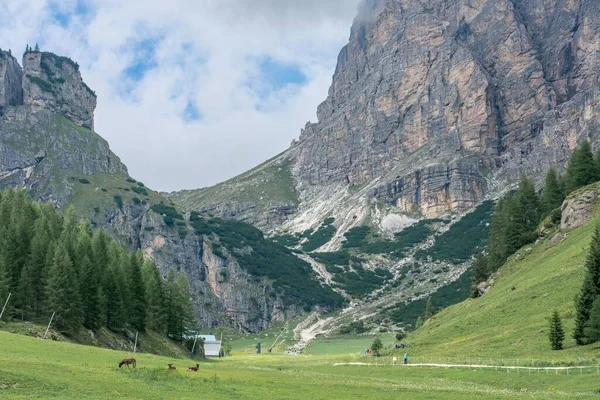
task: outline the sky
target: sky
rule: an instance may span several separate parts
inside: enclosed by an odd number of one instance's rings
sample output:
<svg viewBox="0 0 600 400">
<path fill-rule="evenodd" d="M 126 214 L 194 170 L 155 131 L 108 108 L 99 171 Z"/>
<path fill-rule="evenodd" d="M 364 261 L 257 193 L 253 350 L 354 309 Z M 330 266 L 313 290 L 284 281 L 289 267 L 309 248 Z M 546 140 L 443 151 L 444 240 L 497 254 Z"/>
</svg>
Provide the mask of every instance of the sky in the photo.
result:
<svg viewBox="0 0 600 400">
<path fill-rule="evenodd" d="M 206 187 L 237 175 L 284 151 L 299 134 L 307 121 L 316 121 L 316 106 L 326 98 L 339 50 L 347 43 L 358 0 L 0 0 L 0 47 L 21 55 L 26 45 L 38 43 L 41 49 L 70 57 L 79 63 L 83 79 L 99 95 L 95 116 L 95 130 L 110 143 L 111 148 L 128 167 L 131 175 L 156 190 L 168 191 Z"/>
</svg>

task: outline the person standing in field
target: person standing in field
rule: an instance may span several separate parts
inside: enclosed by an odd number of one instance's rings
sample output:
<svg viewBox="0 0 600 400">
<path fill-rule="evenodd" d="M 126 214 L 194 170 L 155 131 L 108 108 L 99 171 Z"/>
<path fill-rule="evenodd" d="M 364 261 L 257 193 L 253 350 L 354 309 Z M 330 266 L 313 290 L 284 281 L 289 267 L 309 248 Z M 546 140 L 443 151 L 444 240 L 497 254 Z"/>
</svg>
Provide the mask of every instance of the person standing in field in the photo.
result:
<svg viewBox="0 0 600 400">
<path fill-rule="evenodd" d="M 405 366 L 408 362 L 408 356 L 405 352 L 404 358 L 403 356 L 404 360 L 404 361 Z"/>
<path fill-rule="evenodd" d="M 394 355 L 392 359 L 392 366 L 395 366 L 397 363 L 397 357 Z"/>
</svg>

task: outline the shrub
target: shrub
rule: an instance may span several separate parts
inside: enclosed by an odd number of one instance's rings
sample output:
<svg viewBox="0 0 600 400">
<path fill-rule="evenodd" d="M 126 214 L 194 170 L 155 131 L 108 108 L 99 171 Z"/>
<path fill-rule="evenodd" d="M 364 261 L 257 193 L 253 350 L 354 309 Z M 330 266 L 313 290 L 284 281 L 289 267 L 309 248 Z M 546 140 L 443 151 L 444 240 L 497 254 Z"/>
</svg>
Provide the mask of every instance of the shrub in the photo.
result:
<svg viewBox="0 0 600 400">
<path fill-rule="evenodd" d="M 322 246 L 331 240 L 335 234 L 336 228 L 330 224 L 335 220 L 332 218 L 327 218 L 323 223 L 319 229 L 313 233 L 309 234 L 307 237 L 308 240 L 302 244 L 302 249 L 308 252 L 313 251 Z"/>
<path fill-rule="evenodd" d="M 127 182 L 132 183 L 136 183 L 136 180 L 131 178 L 127 178 L 127 180 L 126 178 Z"/>
<path fill-rule="evenodd" d="M 134 186 L 130 188 L 132 189 L 131 190 L 136 193 L 140 195 L 148 196 L 149 195 L 148 191 L 144 187 Z"/>
<path fill-rule="evenodd" d="M 113 198 L 119 209 L 122 209 L 123 205 L 123 201 L 122 196 L 118 195 L 114 195 Z"/>
<path fill-rule="evenodd" d="M 430 257 L 434 260 L 442 260 L 458 262 L 463 262 L 469 260 L 476 254 L 482 251 L 487 241 L 489 234 L 489 228 L 494 205 L 493 201 L 485 201 L 472 212 L 466 215 L 459 221 L 455 223 L 444 233 L 436 238 L 433 246 L 428 249 L 418 251 L 415 255 L 416 258 L 423 259 Z"/>
<path fill-rule="evenodd" d="M 138 204 L 142 203 L 141 202 L 141 200 L 137 197 L 134 196 L 132 199 L 132 202 L 137 205 Z"/>
<path fill-rule="evenodd" d="M 38 77 L 27 74 L 27 78 L 34 84 L 38 86 L 42 91 L 53 94 L 55 90 L 52 84 Z"/>
<path fill-rule="evenodd" d="M 88 179 L 84 178 L 79 178 L 78 181 L 82 184 L 90 184 L 90 181 Z"/>
<path fill-rule="evenodd" d="M 163 203 L 159 203 L 161 204 L 155 204 L 151 206 L 151 209 L 158 214 L 168 217 L 173 220 L 176 219 L 183 220 L 183 218 L 182 214 L 177 211 L 174 206 L 168 206 Z"/>
</svg>

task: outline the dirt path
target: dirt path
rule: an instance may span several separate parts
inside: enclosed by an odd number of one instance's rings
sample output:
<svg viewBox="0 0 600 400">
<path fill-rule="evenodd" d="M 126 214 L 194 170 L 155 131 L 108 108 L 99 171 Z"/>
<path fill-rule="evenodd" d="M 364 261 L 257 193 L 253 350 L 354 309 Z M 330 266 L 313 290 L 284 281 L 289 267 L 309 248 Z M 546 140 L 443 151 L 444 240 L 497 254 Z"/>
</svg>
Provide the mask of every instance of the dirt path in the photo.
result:
<svg viewBox="0 0 600 400">
<path fill-rule="evenodd" d="M 320 333 L 322 333 L 324 326 L 333 319 L 331 317 L 323 319 L 318 319 L 318 313 L 313 312 L 301 323 L 294 329 L 294 338 L 298 341 L 295 345 L 290 347 L 286 352 L 288 354 L 300 354 L 305 347 Z"/>
<path fill-rule="evenodd" d="M 399 358 L 397 366 L 406 367 L 428 367 L 451 368 L 477 368 L 486 369 L 509 370 L 538 370 L 559 371 L 570 370 L 597 369 L 597 366 L 582 366 L 560 367 L 536 367 L 514 366 L 483 365 L 479 364 L 449 364 L 427 363 L 402 364 L 401 356 Z M 333 366 L 391 366 L 391 361 L 387 361 L 379 364 L 375 363 L 356 362 L 334 363 Z"/>
</svg>

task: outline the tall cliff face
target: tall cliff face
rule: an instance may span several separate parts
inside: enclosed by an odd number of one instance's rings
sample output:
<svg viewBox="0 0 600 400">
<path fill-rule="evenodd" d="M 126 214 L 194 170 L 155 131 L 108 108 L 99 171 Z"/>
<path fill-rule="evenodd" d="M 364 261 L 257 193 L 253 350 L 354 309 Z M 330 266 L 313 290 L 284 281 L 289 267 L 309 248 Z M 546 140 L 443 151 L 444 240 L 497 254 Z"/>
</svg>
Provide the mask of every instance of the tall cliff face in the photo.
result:
<svg viewBox="0 0 600 400">
<path fill-rule="evenodd" d="M 454 137 L 457 151 L 471 151 L 492 156 L 500 155 L 528 134 L 542 130 L 545 113 L 598 83 L 600 58 L 600 6 L 597 2 L 581 1 L 478 0 L 472 1 L 410 1 L 375 0 L 365 1 L 351 31 L 350 42 L 341 52 L 327 100 L 318 107 L 318 124 L 307 125 L 299 141 L 305 143 L 299 154 L 297 168 L 300 179 L 321 183 L 345 180 L 351 183 L 365 183 L 388 172 L 408 154 L 445 137 Z"/>
<path fill-rule="evenodd" d="M 24 104 L 30 106 L 34 111 L 43 110 L 48 110 L 65 116 L 77 124 L 93 131 L 94 127 L 93 115 L 96 105 L 96 95 L 83 81 L 80 73 L 78 64 L 66 57 L 62 57 L 51 53 L 35 51 L 25 52 L 23 59 L 23 80 Z"/>
<path fill-rule="evenodd" d="M 414 212 L 429 216 L 471 208 L 487 196 L 492 196 L 506 189 L 522 170 L 538 179 L 548 165 L 561 167 L 577 142 L 597 131 L 599 110 L 598 95 L 600 67 L 600 2 L 580 0 L 364 0 L 352 27 L 349 42 L 341 51 L 327 99 L 317 108 L 318 123 L 308 123 L 290 149 L 271 163 L 290 162 L 301 202 L 296 213 L 287 217 L 287 222 L 264 226 L 267 230 L 306 228 L 306 215 L 314 215 L 317 207 L 322 208 L 313 189 L 315 185 L 325 189 L 347 187 L 349 192 L 336 209 L 367 209 L 365 197 L 351 196 L 352 190 L 364 187 L 371 197 L 381 199 L 405 212 Z M 186 207 L 209 207 L 205 188 L 203 197 L 186 194 Z M 260 222 L 265 217 L 257 214 L 253 219 Z M 326 212 L 336 212 L 333 206 Z"/>
<path fill-rule="evenodd" d="M 23 100 L 22 85 L 22 76 L 21 69 L 16 59 L 12 55 L 7 52 L 0 50 L 0 114 L 5 106 L 22 104 Z"/>
</svg>

